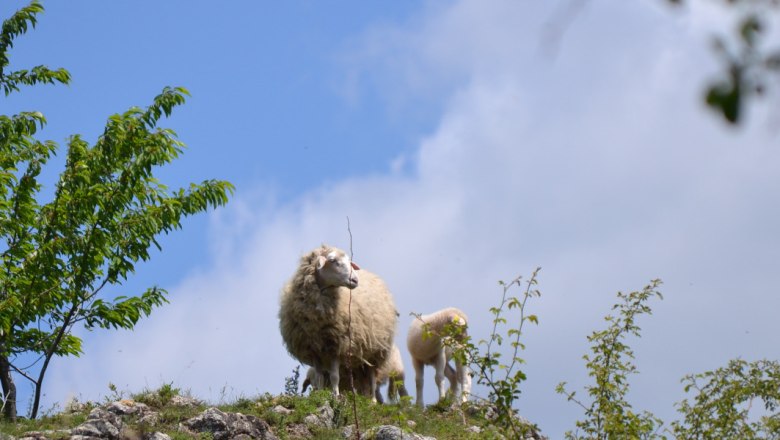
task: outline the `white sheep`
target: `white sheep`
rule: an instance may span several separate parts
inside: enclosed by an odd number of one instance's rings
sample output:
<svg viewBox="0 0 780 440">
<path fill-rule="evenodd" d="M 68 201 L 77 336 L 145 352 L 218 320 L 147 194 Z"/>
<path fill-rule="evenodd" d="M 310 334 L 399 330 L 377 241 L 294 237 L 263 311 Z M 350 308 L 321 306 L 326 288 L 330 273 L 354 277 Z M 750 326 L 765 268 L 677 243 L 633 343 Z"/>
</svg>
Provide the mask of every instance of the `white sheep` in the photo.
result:
<svg viewBox="0 0 780 440">
<path fill-rule="evenodd" d="M 378 370 L 376 376 L 376 387 L 375 398 L 378 403 L 385 403 L 381 393 L 380 387 L 386 384 L 388 385 L 387 394 L 387 400 L 390 402 L 397 402 L 399 398 L 409 395 L 404 385 L 404 379 L 405 375 L 400 350 L 394 343 L 390 355 L 386 361 Z M 317 372 L 316 368 L 310 367 L 303 382 L 301 393 L 303 393 L 310 387 L 315 390 L 323 389 L 329 386 L 329 382 L 325 375 Z M 368 387 L 363 370 L 352 371 L 356 389 L 366 395 Z M 340 386 L 341 391 L 348 390 L 350 385 L 348 381 L 342 380 Z M 345 376 L 349 373 L 342 367 L 340 370 L 340 376 Z"/>
<path fill-rule="evenodd" d="M 397 314 L 393 299 L 385 284 L 380 278 L 368 271 L 359 269 L 344 251 L 324 245 L 303 256 L 295 274 L 283 289 L 280 301 L 280 329 L 284 343 L 289 353 L 300 362 L 311 366 L 326 376 L 334 394 L 339 395 L 340 367 L 349 367 L 356 371 L 364 371 L 371 385 L 362 393 L 374 397 L 376 390 L 376 378 L 377 368 L 384 363 L 390 354 L 397 324 Z"/>
<path fill-rule="evenodd" d="M 407 345 L 415 372 L 416 396 L 416 405 L 423 406 L 424 365 L 432 365 L 435 369 L 435 380 L 439 393 L 440 400 L 446 396 L 446 389 L 443 378 L 446 376 L 450 383 L 450 388 L 456 401 L 459 396 L 462 402 L 467 401 L 471 387 L 471 378 L 468 366 L 455 359 L 455 370 L 447 363 L 452 357 L 452 350 L 443 344 L 441 338 L 445 331 L 445 327 L 450 324 L 463 326 L 460 336 L 467 336 L 467 316 L 462 311 L 455 308 L 447 308 L 430 314 L 421 316 L 413 320 L 410 326 L 407 339 Z"/>
</svg>

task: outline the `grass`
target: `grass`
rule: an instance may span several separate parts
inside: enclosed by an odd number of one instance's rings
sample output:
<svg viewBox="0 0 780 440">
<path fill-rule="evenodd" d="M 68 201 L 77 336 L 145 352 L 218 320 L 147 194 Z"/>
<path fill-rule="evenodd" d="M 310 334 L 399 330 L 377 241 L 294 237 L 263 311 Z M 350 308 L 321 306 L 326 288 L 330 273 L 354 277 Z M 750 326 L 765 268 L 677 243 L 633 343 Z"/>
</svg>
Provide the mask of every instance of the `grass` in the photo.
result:
<svg viewBox="0 0 780 440">
<path fill-rule="evenodd" d="M 165 384 L 160 389 L 129 396 L 131 400 L 144 403 L 160 414 L 157 423 L 152 426 L 140 424 L 137 417 L 128 416 L 124 418 L 127 431 L 142 435 L 156 431 L 167 433 L 174 439 L 187 439 L 192 437 L 178 431 L 179 423 L 198 415 L 212 405 L 223 411 L 257 416 L 268 423 L 276 436 L 283 440 L 298 438 L 289 433 L 298 425 L 304 424 L 304 418 L 327 403 L 334 409 L 335 426 L 331 428 L 309 428 L 316 440 L 343 439 L 343 430 L 354 423 L 352 396 L 336 398 L 327 391 L 319 391 L 307 396 L 274 395 L 266 394 L 251 398 L 240 398 L 235 401 L 218 405 L 201 404 L 193 407 L 172 405 L 171 399 L 181 391 Z M 440 440 L 453 439 L 487 439 L 498 438 L 495 427 L 484 416 L 484 412 L 475 403 L 453 408 L 448 402 L 432 405 L 423 410 L 414 405 L 409 397 L 396 404 L 377 405 L 358 395 L 356 404 L 361 433 L 366 433 L 370 428 L 382 425 L 394 425 L 405 431 L 434 437 Z M 14 424 L 0 421 L 0 433 L 18 437 L 29 431 L 48 431 L 50 438 L 68 438 L 63 434 L 55 431 L 70 429 L 85 421 L 90 410 L 99 404 L 89 403 L 77 411 L 49 414 L 36 420 L 21 420 Z M 280 414 L 272 409 L 280 405 L 291 410 L 290 414 Z M 477 426 L 483 431 L 479 434 L 467 431 L 469 426 Z M 106 402 L 116 400 L 107 397 Z"/>
</svg>

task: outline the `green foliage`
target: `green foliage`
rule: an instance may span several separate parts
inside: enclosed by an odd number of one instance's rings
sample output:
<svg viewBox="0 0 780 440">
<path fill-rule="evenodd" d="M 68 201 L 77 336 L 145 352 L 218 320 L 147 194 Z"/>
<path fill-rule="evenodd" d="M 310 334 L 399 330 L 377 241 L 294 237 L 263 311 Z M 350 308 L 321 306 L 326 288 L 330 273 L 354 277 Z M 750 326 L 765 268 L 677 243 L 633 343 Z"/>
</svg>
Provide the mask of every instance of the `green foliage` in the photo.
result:
<svg viewBox="0 0 780 440">
<path fill-rule="evenodd" d="M 144 392 L 135 396 L 134 395 L 134 400 L 148 405 L 154 408 L 162 408 L 169 404 L 174 397 L 181 394 L 181 389 L 173 387 L 173 382 L 169 383 L 165 383 L 156 390 Z"/>
<path fill-rule="evenodd" d="M 124 397 L 124 393 L 118 389 L 118 387 L 113 383 L 109 382 L 108 388 L 111 393 L 105 397 L 107 403 L 123 399 Z"/>
<path fill-rule="evenodd" d="M 0 238 L 4 244 L 0 248 L 0 357 L 6 371 L 0 371 L 0 377 L 7 377 L 9 367 L 35 385 L 31 416 L 36 418 L 42 381 L 52 356 L 80 355 L 82 341 L 71 333 L 75 325 L 82 324 L 88 329 L 132 329 L 139 320 L 167 301 L 165 289 L 154 286 L 139 295 L 101 295 L 105 287 L 118 287 L 133 273 L 137 262 L 149 260 L 152 245 L 160 250 L 159 235 L 181 228 L 183 218 L 225 204 L 234 187 L 226 181 L 210 180 L 172 191 L 154 177 L 155 171 L 179 157 L 184 147 L 171 129 L 158 127 L 161 117 L 170 115 L 175 107 L 183 104 L 189 94 L 186 89 L 166 87 L 146 109 L 134 107 L 123 113 L 109 117 L 102 135 L 92 146 L 76 134 L 68 140 L 65 167 L 56 183 L 53 199 L 44 204 L 38 178 L 44 165 L 58 147 L 55 143 L 38 141 L 33 137 L 46 120 L 38 111 L 0 117 Z M 69 81 L 69 74 L 63 69 L 53 71 L 40 66 L 27 71 L 6 72 L 13 40 L 36 24 L 36 15 L 44 9 L 36 0 L 4 22 L 0 36 L 0 82 L 6 94 L 19 90 L 19 85 Z M 36 355 L 40 362 L 25 368 L 14 364 L 14 360 L 25 354 Z"/>
<path fill-rule="evenodd" d="M 293 396 L 298 395 L 299 391 L 299 387 L 300 369 L 301 365 L 299 363 L 293 370 L 291 376 L 285 378 L 284 394 Z"/>
<path fill-rule="evenodd" d="M 678 410 L 683 416 L 683 420 L 672 423 L 674 433 L 677 438 L 710 440 L 731 438 L 748 440 L 757 439 L 780 439 L 780 413 L 777 408 L 780 401 L 780 365 L 777 361 L 761 360 L 749 363 L 743 360 L 737 359 L 729 362 L 727 366 L 711 371 L 699 374 L 686 376 L 683 380 L 685 391 L 695 390 L 696 394 L 692 404 L 687 399 L 678 404 Z M 763 414 L 755 415 L 763 409 Z M 754 413 L 751 418 L 751 409 Z"/>
<path fill-rule="evenodd" d="M 19 91 L 19 85 L 52 84 L 56 82 L 66 84 L 70 82 L 70 73 L 64 69 L 51 70 L 44 66 L 37 66 L 27 70 L 19 70 L 11 72 L 5 72 L 10 62 L 8 52 L 13 46 L 14 39 L 23 34 L 31 27 L 35 27 L 37 20 L 37 14 L 43 12 L 43 7 L 37 0 L 33 0 L 28 6 L 22 8 L 9 18 L 4 21 L 0 33 L 0 84 L 6 96 L 15 91 Z"/>
<path fill-rule="evenodd" d="M 521 394 L 520 384 L 527 379 L 525 373 L 518 367 L 525 362 L 518 353 L 525 348 L 521 338 L 526 323 L 538 324 L 538 316 L 527 313 L 527 301 L 531 298 L 542 296 L 540 291 L 534 287 L 538 284 L 537 277 L 541 268 L 537 268 L 525 283 L 526 287 L 520 297 L 509 294 L 513 287 L 523 288 L 522 277 L 518 277 L 510 282 L 498 282 L 502 289 L 502 297 L 498 306 L 490 309 L 493 319 L 493 327 L 489 338 L 481 340 L 475 344 L 462 325 L 448 324 L 438 336 L 444 345 L 451 348 L 455 359 L 462 363 L 471 365 L 478 384 L 486 386 L 489 391 L 488 399 L 495 407 L 497 411 L 496 423 L 499 429 L 514 437 L 524 434 L 530 428 L 517 418 L 514 404 Z M 512 355 L 506 362 L 502 362 L 502 349 L 507 343 Z M 424 335 L 433 335 L 430 328 L 426 323 Z M 442 406 L 441 402 L 432 407 L 433 411 Z"/>
<path fill-rule="evenodd" d="M 725 5 L 733 9 L 737 18 L 732 32 L 714 37 L 714 50 L 723 67 L 718 77 L 707 86 L 704 99 L 707 105 L 719 114 L 730 124 L 737 124 L 744 119 L 744 108 L 750 100 L 764 96 L 767 90 L 780 76 L 780 48 L 767 48 L 767 43 L 772 34 L 770 25 L 772 18 L 780 9 L 780 3 L 775 0 L 720 0 Z M 673 4 L 683 4 L 684 0 L 667 0 Z"/>
<path fill-rule="evenodd" d="M 662 297 L 657 290 L 662 281 L 654 280 L 641 291 L 635 291 L 628 294 L 618 292 L 619 303 L 613 306 L 613 310 L 617 310 L 617 316 L 609 315 L 605 318 L 609 326 L 604 330 L 594 332 L 587 338 L 591 345 L 591 354 L 583 355 L 589 375 L 595 383 L 586 387 L 591 403 L 587 404 L 576 398 L 574 392 L 566 391 L 565 382 L 558 385 L 556 391 L 567 396 L 568 400 L 576 403 L 585 411 L 585 419 L 575 423 L 578 431 L 565 433 L 567 439 L 624 439 L 628 438 L 645 439 L 659 438 L 658 431 L 663 423 L 649 412 L 635 413 L 626 398 L 629 389 L 628 376 L 639 372 L 633 363 L 634 355 L 632 349 L 625 341 L 628 336 L 640 337 L 640 327 L 635 323 L 638 316 L 651 313 L 651 309 L 646 303 L 653 297 Z"/>
</svg>

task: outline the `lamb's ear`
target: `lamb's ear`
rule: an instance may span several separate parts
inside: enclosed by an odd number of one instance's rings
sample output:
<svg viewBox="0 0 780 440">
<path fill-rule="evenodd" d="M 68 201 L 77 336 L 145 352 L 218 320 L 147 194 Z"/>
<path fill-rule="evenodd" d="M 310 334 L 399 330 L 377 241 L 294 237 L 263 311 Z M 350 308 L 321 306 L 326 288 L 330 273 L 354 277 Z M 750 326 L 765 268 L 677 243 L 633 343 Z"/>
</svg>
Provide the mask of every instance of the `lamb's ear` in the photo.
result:
<svg viewBox="0 0 780 440">
<path fill-rule="evenodd" d="M 327 258 L 324 256 L 319 256 L 317 260 L 317 264 L 316 268 L 317 270 L 321 270 L 327 262 Z"/>
<path fill-rule="evenodd" d="M 356 263 L 352 262 L 350 262 L 351 265 L 354 270 L 360 270 L 360 268 Z"/>
</svg>

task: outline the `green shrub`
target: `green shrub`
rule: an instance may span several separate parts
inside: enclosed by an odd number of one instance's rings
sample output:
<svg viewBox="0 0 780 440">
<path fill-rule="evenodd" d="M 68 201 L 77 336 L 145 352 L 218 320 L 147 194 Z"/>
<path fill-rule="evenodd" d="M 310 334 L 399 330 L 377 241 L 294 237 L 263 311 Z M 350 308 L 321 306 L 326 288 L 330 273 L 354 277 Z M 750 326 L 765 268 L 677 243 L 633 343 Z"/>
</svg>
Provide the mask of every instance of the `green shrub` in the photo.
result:
<svg viewBox="0 0 780 440">
<path fill-rule="evenodd" d="M 678 404 L 678 410 L 683 417 L 683 421 L 677 421 L 672 424 L 674 434 L 677 438 L 710 440 L 731 438 L 748 440 L 757 439 L 780 439 L 780 414 L 777 409 L 780 398 L 780 365 L 777 361 L 761 360 L 749 363 L 740 359 L 729 361 L 728 366 L 699 374 L 686 376 L 683 380 L 686 392 L 697 391 L 692 404 L 686 399 Z M 751 411 L 765 413 L 751 418 Z"/>
<path fill-rule="evenodd" d="M 558 393 L 566 395 L 568 400 L 577 403 L 585 412 L 585 419 L 576 422 L 576 432 L 569 431 L 565 435 L 567 439 L 597 439 L 601 440 L 624 439 L 646 439 L 663 438 L 658 433 L 663 422 L 648 412 L 636 413 L 626 398 L 629 389 L 628 376 L 639 372 L 633 363 L 634 355 L 632 350 L 625 340 L 629 336 L 640 337 L 640 327 L 635 323 L 638 316 L 651 313 L 651 309 L 646 303 L 653 297 L 662 297 L 657 288 L 661 284 L 661 280 L 654 280 L 643 289 L 626 294 L 619 292 L 617 296 L 621 301 L 612 308 L 618 312 L 616 316 L 610 315 L 604 317 L 609 326 L 604 330 L 594 332 L 587 338 L 591 345 L 591 354 L 583 355 L 589 375 L 595 383 L 585 387 L 591 401 L 586 403 L 576 398 L 574 391 L 567 391 L 563 381 L 555 388 Z"/>
</svg>

